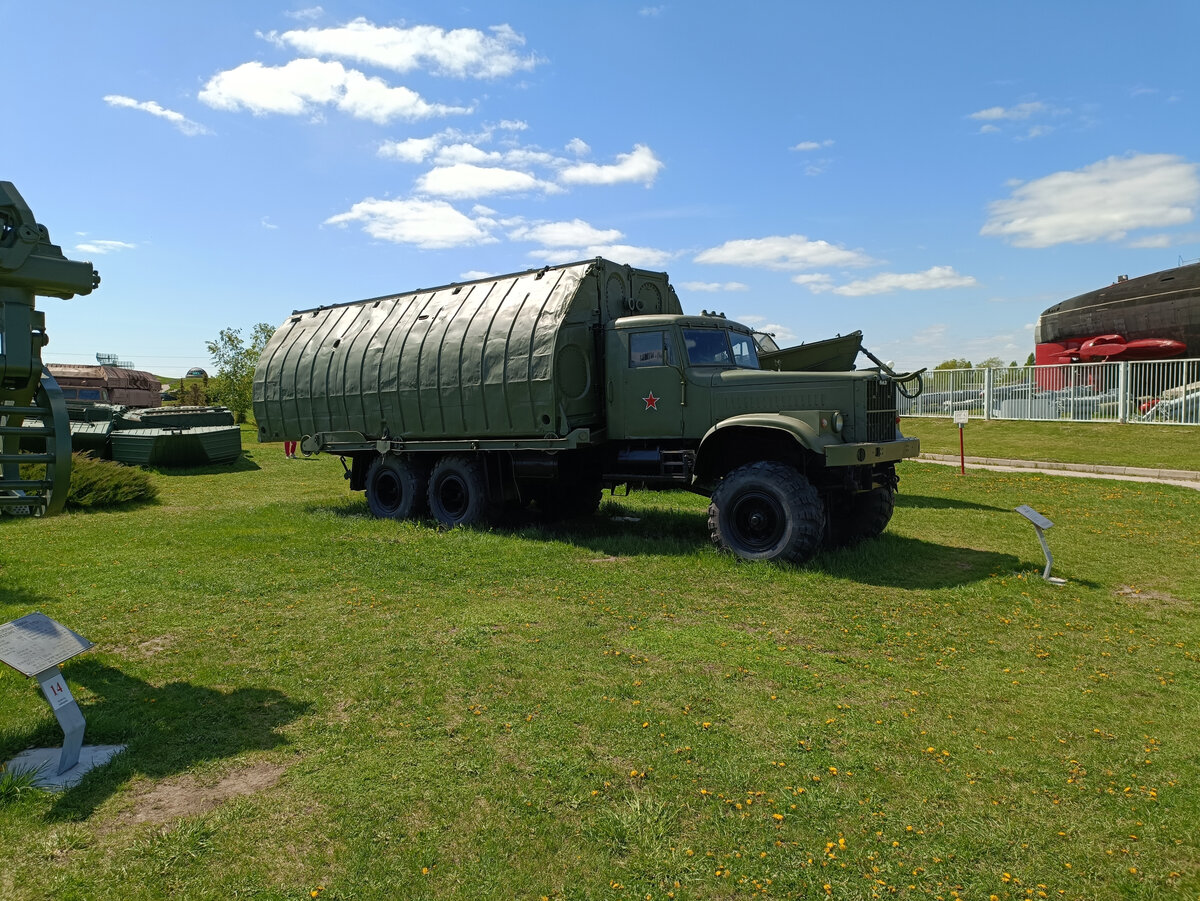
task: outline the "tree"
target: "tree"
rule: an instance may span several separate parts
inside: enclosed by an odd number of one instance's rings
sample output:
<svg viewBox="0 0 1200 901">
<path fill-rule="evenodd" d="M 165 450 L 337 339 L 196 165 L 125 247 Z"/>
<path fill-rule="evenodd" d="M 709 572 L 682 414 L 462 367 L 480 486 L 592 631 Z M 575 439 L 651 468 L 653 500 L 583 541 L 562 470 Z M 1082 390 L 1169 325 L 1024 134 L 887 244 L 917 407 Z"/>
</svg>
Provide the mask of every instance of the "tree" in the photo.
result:
<svg viewBox="0 0 1200 901">
<path fill-rule="evenodd" d="M 252 383 L 254 371 L 262 351 L 275 330 L 270 324 L 261 322 L 253 326 L 249 346 L 242 341 L 241 329 L 227 328 L 222 330 L 216 340 L 206 342 L 207 349 L 217 369 L 217 373 L 210 383 L 208 393 L 212 402 L 229 407 L 238 422 L 245 422 L 252 407 Z"/>
<path fill-rule="evenodd" d="M 950 359 L 938 364 L 935 368 L 936 370 L 957 369 L 968 369 L 972 368 L 971 362 L 966 359 Z"/>
<path fill-rule="evenodd" d="M 1004 361 L 998 356 L 991 356 L 977 364 L 977 368 L 986 369 L 1004 368 Z"/>
</svg>

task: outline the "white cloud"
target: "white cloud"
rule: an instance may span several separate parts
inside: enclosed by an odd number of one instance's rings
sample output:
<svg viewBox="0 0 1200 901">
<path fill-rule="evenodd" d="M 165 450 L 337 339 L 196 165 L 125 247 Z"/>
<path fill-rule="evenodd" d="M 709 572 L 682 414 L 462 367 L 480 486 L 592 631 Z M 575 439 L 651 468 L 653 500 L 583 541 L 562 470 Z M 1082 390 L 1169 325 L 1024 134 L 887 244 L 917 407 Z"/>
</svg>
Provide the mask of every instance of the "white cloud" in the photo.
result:
<svg viewBox="0 0 1200 901">
<path fill-rule="evenodd" d="M 929 326 L 915 333 L 908 339 L 910 343 L 926 346 L 939 344 L 945 340 L 947 329 L 946 323 L 938 323 Z"/>
<path fill-rule="evenodd" d="M 440 165 L 454 165 L 460 163 L 474 164 L 491 163 L 499 163 L 504 159 L 504 155 L 496 151 L 486 151 L 471 143 L 457 143 L 444 146 L 438 149 L 436 156 L 436 162 Z"/>
<path fill-rule="evenodd" d="M 854 297 L 890 293 L 895 291 L 934 290 L 964 287 L 972 287 L 978 284 L 974 277 L 958 274 L 951 266 L 936 266 L 922 272 L 912 273 L 881 273 L 870 278 L 854 281 L 831 289 L 834 294 Z"/>
<path fill-rule="evenodd" d="M 780 348 L 785 348 L 799 342 L 799 336 L 791 329 L 781 324 L 768 322 L 757 326 L 751 326 L 757 331 L 770 335 Z M 739 317 L 739 321 L 744 321 L 746 317 Z"/>
<path fill-rule="evenodd" d="M 493 277 L 495 273 L 479 270 L 469 270 L 460 274 L 460 280 L 465 281 L 475 281 Z"/>
<path fill-rule="evenodd" d="M 659 269 L 667 264 L 673 257 L 671 253 L 657 249 L 623 244 L 598 244 L 575 249 L 561 248 L 550 248 L 533 251 L 528 256 L 551 264 L 560 263 L 569 260 L 582 260 L 600 256 L 616 262 L 640 268 Z"/>
<path fill-rule="evenodd" d="M 609 185 L 630 182 L 639 182 L 647 186 L 652 184 L 663 165 L 650 148 L 639 143 L 629 154 L 618 154 L 616 163 L 611 165 L 600 165 L 592 163 L 579 163 L 567 167 L 560 173 L 560 181 L 565 184 Z"/>
<path fill-rule="evenodd" d="M 572 139 L 565 146 L 565 150 L 576 156 L 585 156 L 589 154 L 591 149 L 589 145 L 581 139 L 577 137 Z"/>
<path fill-rule="evenodd" d="M 509 237 L 513 240 L 526 240 L 536 242 L 548 247 L 566 247 L 570 246 L 610 244 L 625 236 L 617 229 L 599 229 L 580 219 L 575 219 L 570 221 L 539 223 L 535 225 L 521 226 L 510 232 Z"/>
<path fill-rule="evenodd" d="M 458 199 L 476 198 L 498 194 L 514 194 L 536 192 L 553 193 L 559 190 L 556 185 L 540 180 L 525 172 L 495 167 L 486 167 L 463 163 L 435 167 L 418 179 L 416 185 L 418 193 Z"/>
<path fill-rule="evenodd" d="M 74 247 L 75 251 L 100 255 L 122 251 L 136 249 L 136 244 L 121 241 L 92 239 L 78 244 Z"/>
<path fill-rule="evenodd" d="M 639 10 L 639 15 L 645 17 L 659 17 L 666 9 L 666 5 L 659 5 L 657 6 L 644 7 Z"/>
<path fill-rule="evenodd" d="M 1200 233 L 1191 232 L 1187 233 L 1168 234 L 1164 233 L 1147 236 L 1128 242 L 1127 246 L 1140 249 L 1160 249 L 1175 246 L 1188 245 L 1200 243 Z"/>
<path fill-rule="evenodd" d="M 440 139 L 436 136 L 425 138 L 411 138 L 400 141 L 389 141 L 382 144 L 377 152 L 380 157 L 399 160 L 403 162 L 420 163 L 427 159 L 439 146 Z"/>
<path fill-rule="evenodd" d="M 808 287 L 811 291 L 816 292 L 828 289 L 832 284 L 832 277 L 824 273 L 813 273 L 811 274 L 799 274 L 792 277 L 791 281 L 796 284 L 801 286 Z"/>
<path fill-rule="evenodd" d="M 740 292 L 749 290 L 748 286 L 739 282 L 701 282 L 691 281 L 681 283 L 681 287 L 690 291 L 709 293 Z"/>
<path fill-rule="evenodd" d="M 376 25 L 364 18 L 358 18 L 342 26 L 271 33 L 267 37 L 277 44 L 289 46 L 303 53 L 346 59 L 403 73 L 425 67 L 438 74 L 457 77 L 498 78 L 520 71 L 533 69 L 540 61 L 536 55 L 520 55 L 525 39 L 506 24 L 492 27 L 487 32 L 465 28 L 448 31 L 433 26 L 393 27 Z"/>
<path fill-rule="evenodd" d="M 245 109 L 257 115 L 269 114 L 304 115 L 313 113 L 323 106 L 331 105 L 353 116 L 382 124 L 396 118 L 410 120 L 472 112 L 469 108 L 427 103 L 415 92 L 405 87 L 391 87 L 379 78 L 369 77 L 355 70 L 348 70 L 337 62 L 326 62 L 314 59 L 297 59 L 279 67 L 269 67 L 257 62 L 249 62 L 213 76 L 199 93 L 199 100 L 214 108 L 233 111 Z"/>
<path fill-rule="evenodd" d="M 206 127 L 189 119 L 180 113 L 163 107 L 155 101 L 140 101 L 121 95 L 107 95 L 102 99 L 111 106 L 139 110 L 164 119 L 174 125 L 179 131 L 188 136 L 211 134 L 210 130 Z"/>
<path fill-rule="evenodd" d="M 1170 154 L 1139 154 L 1123 157 L 1111 157 L 1076 170 L 1058 172 L 1015 187 L 1010 197 L 989 204 L 989 218 L 979 233 L 1003 238 L 1020 247 L 1046 247 L 1064 243 L 1084 243 L 1121 240 L 1131 230 L 1141 228 L 1162 228 L 1193 221 L 1195 204 L 1200 200 L 1200 180 L 1197 176 L 1197 165 Z"/>
<path fill-rule="evenodd" d="M 823 141 L 804 141 L 797 144 L 790 148 L 795 151 L 805 152 L 819 149 L 831 146 L 835 143 L 832 139 L 827 139 Z"/>
<path fill-rule="evenodd" d="M 969 118 L 988 121 L 1003 120 L 1022 120 L 1027 119 L 1034 115 L 1047 111 L 1046 105 L 1041 102 L 1026 102 L 1007 108 L 998 106 L 985 109 L 969 114 Z"/>
<path fill-rule="evenodd" d="M 315 6 L 284 13 L 288 17 L 300 21 L 314 21 L 324 15 L 324 9 L 320 6 Z"/>
<path fill-rule="evenodd" d="M 438 249 L 497 242 L 490 232 L 491 221 L 483 217 L 472 219 L 442 200 L 383 200 L 368 198 L 353 205 L 349 211 L 331 217 L 324 222 L 328 225 L 344 226 L 350 223 L 360 223 L 365 231 L 374 238 L 402 244 L 412 244 L 425 249 Z"/>
<path fill-rule="evenodd" d="M 777 270 L 788 270 L 830 266 L 852 267 L 871 265 L 875 261 L 860 251 L 851 250 L 823 241 L 811 241 L 803 235 L 791 235 L 728 241 L 723 245 L 703 251 L 695 257 L 695 262 L 736 265 Z"/>
</svg>

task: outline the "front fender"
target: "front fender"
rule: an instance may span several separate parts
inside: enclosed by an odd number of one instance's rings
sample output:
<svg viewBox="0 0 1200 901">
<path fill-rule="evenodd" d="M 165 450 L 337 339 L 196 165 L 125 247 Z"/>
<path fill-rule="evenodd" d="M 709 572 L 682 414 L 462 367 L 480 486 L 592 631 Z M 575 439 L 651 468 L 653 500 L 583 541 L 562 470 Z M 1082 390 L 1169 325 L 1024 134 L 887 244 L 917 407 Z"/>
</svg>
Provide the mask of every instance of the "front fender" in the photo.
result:
<svg viewBox="0 0 1200 901">
<path fill-rule="evenodd" d="M 778 413 L 757 413 L 737 415 L 721 421 L 708 430 L 701 441 L 699 453 L 703 454 L 705 445 L 721 433 L 733 429 L 767 429 L 786 434 L 806 449 L 823 456 L 826 447 L 840 442 L 837 436 L 828 430 L 822 431 L 821 424 L 823 419 L 827 424 L 831 414 L 817 411 L 805 411 L 795 412 L 785 411 Z"/>
<path fill-rule="evenodd" d="M 705 433 L 696 452 L 694 470 L 697 482 L 706 484 L 739 466 L 763 460 L 777 460 L 806 470 L 805 458 L 817 462 L 823 461 L 826 448 L 841 443 L 827 427 L 824 433 L 821 428 L 822 419 L 828 424 L 833 413 L 817 411 L 798 412 L 784 411 L 779 413 L 754 413 L 737 415 L 718 422 Z"/>
</svg>

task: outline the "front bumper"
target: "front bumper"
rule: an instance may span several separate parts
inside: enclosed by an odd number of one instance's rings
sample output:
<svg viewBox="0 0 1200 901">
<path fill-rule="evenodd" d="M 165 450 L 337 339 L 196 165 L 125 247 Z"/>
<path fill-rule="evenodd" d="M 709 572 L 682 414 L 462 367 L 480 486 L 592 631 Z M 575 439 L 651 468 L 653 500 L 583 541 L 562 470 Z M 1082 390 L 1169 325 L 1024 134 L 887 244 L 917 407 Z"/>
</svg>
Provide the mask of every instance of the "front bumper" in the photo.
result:
<svg viewBox="0 0 1200 901">
<path fill-rule="evenodd" d="M 896 441 L 837 444 L 833 444 L 825 446 L 825 457 L 826 465 L 831 467 L 854 466 L 891 462 L 918 456 L 920 452 L 919 438 L 903 438 Z"/>
</svg>

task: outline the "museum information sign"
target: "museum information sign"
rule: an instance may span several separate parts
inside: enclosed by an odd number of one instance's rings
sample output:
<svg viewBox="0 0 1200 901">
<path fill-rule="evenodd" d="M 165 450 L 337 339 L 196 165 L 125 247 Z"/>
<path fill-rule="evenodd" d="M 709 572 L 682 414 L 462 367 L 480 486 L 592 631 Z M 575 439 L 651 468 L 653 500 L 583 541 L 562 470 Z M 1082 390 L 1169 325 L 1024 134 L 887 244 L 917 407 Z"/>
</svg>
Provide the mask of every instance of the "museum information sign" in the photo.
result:
<svg viewBox="0 0 1200 901">
<path fill-rule="evenodd" d="M 0 660 L 28 677 L 35 676 L 93 647 L 94 643 L 41 613 L 32 613 L 11 622 L 0 624 Z M 53 706 L 57 706 L 54 698 L 47 696 Z"/>
</svg>

